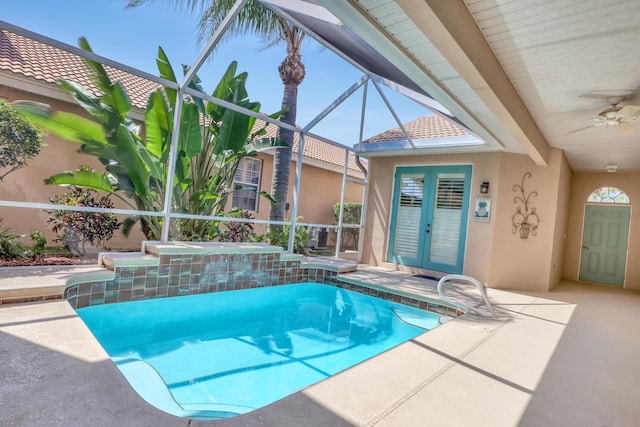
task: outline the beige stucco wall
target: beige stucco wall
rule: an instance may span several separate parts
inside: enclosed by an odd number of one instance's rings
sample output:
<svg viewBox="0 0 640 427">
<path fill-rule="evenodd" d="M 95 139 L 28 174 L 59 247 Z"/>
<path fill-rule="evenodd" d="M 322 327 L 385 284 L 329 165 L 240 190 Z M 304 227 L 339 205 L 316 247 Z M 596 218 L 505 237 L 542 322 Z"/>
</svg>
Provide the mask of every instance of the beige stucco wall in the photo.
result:
<svg viewBox="0 0 640 427">
<path fill-rule="evenodd" d="M 81 164 L 87 164 L 96 170 L 103 170 L 102 166 L 95 157 L 78 153 L 79 144 L 63 140 L 53 135 L 46 135 L 44 141 L 46 145 L 35 158 L 31 159 L 26 167 L 11 173 L 0 184 L 0 199 L 24 202 L 48 203 L 51 196 L 64 193 L 64 188 L 57 186 L 44 184 L 44 179 L 59 172 L 76 170 Z M 32 230 L 38 230 L 44 233 L 49 245 L 53 245 L 56 235 L 46 223 L 49 218 L 48 214 L 40 209 L 33 209 L 0 207 L 0 216 L 3 220 L 1 226 L 12 228 L 16 233 L 27 234 Z M 38 97 L 31 93 L 0 86 L 0 96 L 9 102 L 21 99 L 32 100 L 49 104 L 55 110 L 63 110 L 82 115 L 83 110 L 72 104 L 50 98 Z M 136 228 L 131 234 L 129 238 L 125 238 L 119 230 L 107 244 L 114 249 L 139 249 L 143 236 Z M 114 204 L 119 208 L 126 208 L 125 204 L 113 197 Z M 24 243 L 29 244 L 31 239 L 25 238 Z M 119 216 L 119 221 L 123 220 L 125 216 Z"/>
<path fill-rule="evenodd" d="M 333 211 L 333 205 L 340 201 L 342 186 L 342 172 L 330 170 L 303 162 L 300 183 L 298 212 L 297 217 L 303 216 L 304 223 L 336 224 Z M 263 160 L 262 167 L 261 190 L 269 192 L 271 187 L 273 170 L 273 155 L 260 153 L 257 158 Z M 361 203 L 364 186 L 348 182 L 345 193 L 345 202 L 356 202 Z M 296 164 L 295 153 L 291 166 L 287 201 L 293 206 L 293 198 Z M 254 216 L 259 219 L 268 219 L 270 206 L 269 202 L 262 197 L 259 202 L 258 210 Z M 290 208 L 286 215 L 290 217 L 292 212 Z"/>
<path fill-rule="evenodd" d="M 549 166 L 537 166 L 525 155 L 494 153 L 400 157 L 372 158 L 363 253 L 363 262 L 406 270 L 418 270 L 385 262 L 387 250 L 391 210 L 394 172 L 397 166 L 416 165 L 473 164 L 471 198 L 463 274 L 474 277 L 490 287 L 529 290 L 547 290 L 554 286 L 561 278 L 563 251 L 559 246 L 564 238 L 567 210 L 566 196 L 569 191 L 571 174 L 563 154 L 560 150 L 551 150 Z M 512 232 L 511 219 L 517 208 L 512 199 L 517 194 L 512 191 L 513 185 L 522 183 L 522 175 L 530 171 L 533 178 L 525 180 L 525 191 L 538 191 L 538 196 L 530 198 L 541 220 L 536 236 L 523 239 Z M 491 215 L 489 223 L 476 222 L 472 219 L 474 199 L 479 195 L 479 184 L 484 181 L 490 181 L 488 197 L 492 198 Z"/>
<path fill-rule="evenodd" d="M 625 278 L 624 287 L 631 289 L 640 289 L 640 265 L 636 260 L 640 258 L 640 234 L 638 228 L 640 221 L 638 210 L 633 208 L 634 203 L 640 200 L 640 173 L 575 173 L 573 176 L 569 210 L 570 210 L 570 219 L 567 230 L 567 238 L 564 277 L 570 280 L 577 280 L 579 275 L 582 236 L 584 221 L 584 212 L 587 198 L 595 190 L 602 187 L 616 187 L 622 190 L 628 195 L 632 207 Z"/>
<path fill-rule="evenodd" d="M 375 157 L 370 160 L 371 173 L 369 187 L 362 261 L 366 263 L 407 270 L 416 270 L 395 264 L 386 263 L 392 203 L 395 168 L 399 166 L 424 165 L 446 165 L 473 164 L 471 188 L 471 197 L 480 196 L 479 190 L 480 182 L 490 181 L 489 197 L 495 198 L 499 177 L 500 153 L 487 153 L 487 154 L 465 155 L 410 156 L 404 157 Z M 489 279 L 490 266 L 486 254 L 493 241 L 496 221 L 495 206 L 492 205 L 492 212 L 489 223 L 469 221 L 465 254 L 464 272 L 485 282 Z M 470 203 L 469 216 L 473 215 L 473 203 Z"/>
<path fill-rule="evenodd" d="M 554 241 L 552 246 L 551 269 L 549 276 L 549 281 L 550 285 L 554 286 L 560 282 L 564 277 L 564 264 L 566 249 L 567 235 L 567 231 L 570 215 L 570 204 L 571 188 L 573 173 L 565 156 L 562 156 L 559 174 L 557 199 L 556 222 L 556 231 L 554 234 Z"/>
<path fill-rule="evenodd" d="M 554 252 L 554 244 L 563 237 L 565 228 L 563 206 L 559 201 L 560 193 L 566 191 L 566 182 L 560 185 L 561 176 L 566 180 L 566 173 L 561 173 L 566 162 L 563 153 L 559 150 L 551 150 L 548 166 L 537 166 L 526 156 L 510 154 L 501 154 L 500 175 L 497 192 L 496 220 L 497 224 L 490 256 L 491 270 L 486 284 L 491 287 L 500 288 L 545 291 L 555 286 L 560 279 L 557 274 L 551 275 L 554 270 L 562 271 L 562 256 L 558 251 Z M 536 209 L 540 222 L 536 235 L 531 235 L 526 239 L 520 238 L 519 233 L 513 233 L 511 223 L 517 206 L 512 199 L 521 193 L 513 192 L 513 185 L 521 185 L 523 176 L 526 172 L 531 172 L 531 177 L 524 180 L 525 197 L 533 191 L 537 191 L 537 196 L 531 196 L 529 200 Z M 557 233 L 563 236 L 557 238 Z"/>
</svg>

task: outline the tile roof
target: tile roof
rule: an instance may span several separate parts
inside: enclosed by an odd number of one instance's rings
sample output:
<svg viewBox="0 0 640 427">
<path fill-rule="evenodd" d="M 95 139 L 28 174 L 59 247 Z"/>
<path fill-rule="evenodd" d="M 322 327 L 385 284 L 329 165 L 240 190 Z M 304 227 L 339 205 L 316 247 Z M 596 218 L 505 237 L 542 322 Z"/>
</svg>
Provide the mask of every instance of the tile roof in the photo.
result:
<svg viewBox="0 0 640 427">
<path fill-rule="evenodd" d="M 97 94 L 98 90 L 91 80 L 89 69 L 81 57 L 57 48 L 5 30 L 0 30 L 0 70 L 8 71 L 48 83 L 55 84 L 58 79 L 65 79 L 75 81 Z M 134 106 L 141 109 L 145 108 L 148 94 L 161 86 L 151 81 L 111 67 L 104 66 L 112 81 L 120 81 L 127 91 Z"/>
<path fill-rule="evenodd" d="M 76 81 L 95 93 L 99 93 L 96 86 L 92 83 L 88 68 L 81 57 L 57 48 L 5 30 L 0 30 L 0 70 L 18 74 L 51 84 L 55 84 L 57 80 L 62 78 Z M 148 94 L 157 89 L 160 85 L 141 77 L 107 66 L 105 68 L 113 81 L 120 81 L 127 91 L 134 106 L 141 109 L 145 108 Z M 344 168 L 345 151 L 340 148 L 314 138 L 306 137 L 304 153 L 305 157 Z M 349 156 L 348 169 L 359 172 L 359 168 L 356 164 L 354 154 Z M 277 129 L 275 125 L 269 125 L 268 130 L 269 136 L 276 136 Z M 298 153 L 298 146 L 299 134 L 295 133 L 293 152 Z"/>
<path fill-rule="evenodd" d="M 339 166 L 344 168 L 345 153 L 344 149 L 327 143 L 316 138 L 306 136 L 304 140 L 304 157 Z M 348 162 L 348 169 L 353 171 L 362 172 L 356 163 L 355 155 L 350 152 Z M 271 124 L 266 127 L 267 137 L 275 137 L 277 134 L 277 127 Z M 294 136 L 293 153 L 296 154 L 299 152 L 299 144 L 300 134 L 295 132 Z M 366 168 L 366 159 L 361 159 Z"/>
<path fill-rule="evenodd" d="M 466 136 L 470 135 L 467 131 L 453 123 L 435 114 L 420 117 L 403 125 L 410 137 L 414 140 L 461 136 Z M 389 130 L 363 141 L 363 143 L 382 142 L 403 140 L 407 139 L 399 126 Z"/>
</svg>

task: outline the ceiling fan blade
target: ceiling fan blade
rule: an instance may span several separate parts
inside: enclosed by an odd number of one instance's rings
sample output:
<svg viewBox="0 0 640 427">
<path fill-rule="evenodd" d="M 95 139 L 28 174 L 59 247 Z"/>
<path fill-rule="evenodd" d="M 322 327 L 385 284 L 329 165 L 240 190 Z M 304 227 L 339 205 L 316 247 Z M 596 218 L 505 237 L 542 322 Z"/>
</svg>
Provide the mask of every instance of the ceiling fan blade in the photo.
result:
<svg viewBox="0 0 640 427">
<path fill-rule="evenodd" d="M 566 134 L 571 134 L 583 131 L 593 127 L 597 125 L 590 125 L 585 127 L 576 129 L 569 132 Z"/>
<path fill-rule="evenodd" d="M 616 114 L 620 117 L 627 117 L 632 115 L 640 111 L 640 106 L 634 105 L 627 105 L 620 109 Z"/>
<path fill-rule="evenodd" d="M 618 126 L 618 128 L 622 134 L 627 135 L 637 132 L 637 129 L 633 126 L 628 123 L 624 122 L 620 122 Z"/>
</svg>

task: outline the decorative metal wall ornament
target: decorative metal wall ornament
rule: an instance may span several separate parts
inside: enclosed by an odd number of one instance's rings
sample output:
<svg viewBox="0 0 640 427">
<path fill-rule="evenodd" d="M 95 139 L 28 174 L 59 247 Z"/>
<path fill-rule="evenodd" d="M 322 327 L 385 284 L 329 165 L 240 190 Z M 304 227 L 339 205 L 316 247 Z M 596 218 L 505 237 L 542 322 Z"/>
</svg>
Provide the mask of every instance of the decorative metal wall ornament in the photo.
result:
<svg viewBox="0 0 640 427">
<path fill-rule="evenodd" d="M 527 195 L 524 188 L 524 182 L 525 178 L 531 178 L 531 172 L 526 172 L 522 178 L 521 185 L 514 185 L 511 189 L 515 192 L 519 192 L 521 195 L 514 197 L 513 200 L 518 206 L 516 212 L 512 217 L 512 233 L 516 233 L 519 232 L 520 238 L 527 239 L 530 233 L 535 236 L 537 234 L 537 230 L 540 220 L 535 207 L 530 206 L 530 198 L 538 195 L 537 191 L 532 191 Z"/>
</svg>

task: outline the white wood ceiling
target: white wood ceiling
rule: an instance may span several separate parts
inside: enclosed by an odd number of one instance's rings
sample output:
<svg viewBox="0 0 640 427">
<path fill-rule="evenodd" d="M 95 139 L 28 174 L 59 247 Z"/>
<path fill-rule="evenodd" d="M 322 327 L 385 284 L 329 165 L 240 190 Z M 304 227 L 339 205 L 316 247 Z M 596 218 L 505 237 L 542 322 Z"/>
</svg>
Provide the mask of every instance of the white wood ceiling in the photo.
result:
<svg viewBox="0 0 640 427">
<path fill-rule="evenodd" d="M 640 85 L 640 0 L 550 0 L 465 0 L 466 4 L 501 64 L 522 98 L 549 144 L 564 150 L 574 171 L 605 171 L 606 164 L 617 163 L 622 171 L 640 170 L 640 131 L 625 136 L 616 127 L 606 126 L 592 127 L 576 133 L 568 133 L 573 130 L 592 125 L 598 113 L 607 107 L 606 97 L 620 95 L 627 97 L 622 104 L 640 104 L 638 89 Z M 638 129 L 639 121 L 633 124 Z"/>
<path fill-rule="evenodd" d="M 564 150 L 573 171 L 604 171 L 607 164 L 618 163 L 620 172 L 640 170 L 640 120 L 632 123 L 638 131 L 625 136 L 615 126 L 598 126 L 574 133 L 570 131 L 593 125 L 598 113 L 608 107 L 606 99 L 611 96 L 626 96 L 622 105 L 640 103 L 640 0 L 463 0 L 451 0 L 451 7 L 466 6 L 548 144 Z M 418 60 L 437 82 L 448 90 L 452 98 L 464 105 L 505 147 L 506 151 L 523 152 L 505 127 L 500 124 L 472 88 L 443 57 L 412 21 L 420 18 L 408 17 L 393 0 L 353 0 L 414 58 Z"/>
</svg>

